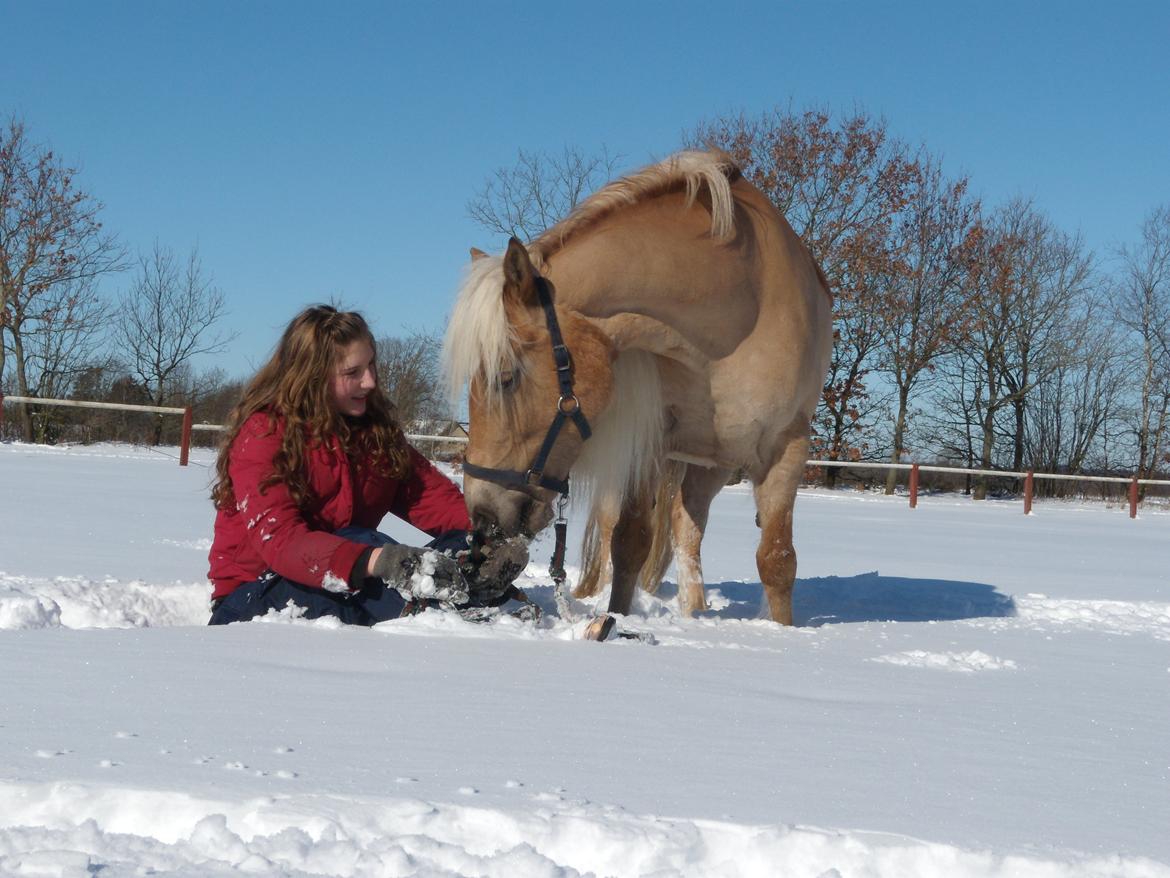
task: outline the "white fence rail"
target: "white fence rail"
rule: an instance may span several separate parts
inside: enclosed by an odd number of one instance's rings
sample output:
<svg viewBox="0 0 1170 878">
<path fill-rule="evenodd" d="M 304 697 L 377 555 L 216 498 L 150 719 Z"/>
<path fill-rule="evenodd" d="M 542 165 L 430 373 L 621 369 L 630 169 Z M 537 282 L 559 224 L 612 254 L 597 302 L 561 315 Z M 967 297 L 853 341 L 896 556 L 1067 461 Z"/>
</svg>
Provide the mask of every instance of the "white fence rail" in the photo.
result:
<svg viewBox="0 0 1170 878">
<path fill-rule="evenodd" d="M 1128 484 L 1130 517 L 1136 517 L 1140 486 L 1170 486 L 1170 480 L 1140 478 L 1135 474 L 1129 477 L 1103 476 L 1035 472 L 1030 470 L 1022 472 L 919 464 L 866 461 L 807 460 L 807 467 L 823 467 L 888 470 L 903 470 L 909 472 L 909 501 L 911 509 L 917 506 L 919 476 L 922 472 L 959 474 L 1020 479 L 1024 480 L 1024 513 L 1030 513 L 1032 505 L 1034 480 L 1068 481 Z M 188 464 L 191 431 L 221 431 L 224 425 L 214 424 L 193 424 L 191 407 L 172 407 L 40 398 L 19 396 L 4 396 L 0 393 L 0 428 L 3 424 L 3 403 L 9 403 L 118 410 L 183 415 L 183 428 L 179 462 L 183 467 Z M 423 434 L 405 434 L 411 442 L 425 441 L 464 444 L 468 441 L 466 437 Z"/>
<path fill-rule="evenodd" d="M 171 407 L 147 405 L 74 400 L 66 400 L 20 396 L 5 396 L 0 393 L 0 428 L 4 423 L 3 403 L 115 410 L 162 414 L 183 415 L 183 421 L 179 463 L 183 466 L 188 465 L 191 432 L 196 431 L 213 432 L 225 429 L 221 424 L 194 424 L 191 407 Z M 467 438 L 417 434 L 406 434 L 408 439 L 413 442 L 420 441 L 466 443 Z"/>
</svg>

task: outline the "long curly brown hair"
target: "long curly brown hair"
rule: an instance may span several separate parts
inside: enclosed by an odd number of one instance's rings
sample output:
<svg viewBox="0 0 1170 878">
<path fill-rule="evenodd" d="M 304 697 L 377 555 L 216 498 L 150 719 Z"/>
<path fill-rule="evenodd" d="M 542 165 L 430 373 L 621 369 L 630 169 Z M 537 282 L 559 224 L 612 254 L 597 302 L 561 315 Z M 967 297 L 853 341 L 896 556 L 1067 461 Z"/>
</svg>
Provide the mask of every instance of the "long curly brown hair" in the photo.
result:
<svg viewBox="0 0 1170 878">
<path fill-rule="evenodd" d="M 360 313 L 340 311 L 329 305 L 315 305 L 301 312 L 288 325 L 271 357 L 251 380 L 230 415 L 218 456 L 211 498 L 218 509 L 234 510 L 236 502 L 229 470 L 230 450 L 244 423 L 257 412 L 267 413 L 270 430 L 275 430 L 278 418 L 286 422 L 281 446 L 273 460 L 273 473 L 262 482 L 262 489 L 279 482 L 286 484 L 296 503 L 303 508 L 312 499 L 305 468 L 306 450 L 336 438 L 349 458 L 364 457 L 381 473 L 399 479 L 409 471 L 409 451 L 403 432 L 396 421 L 394 407 L 378 385 L 366 397 L 366 412 L 359 418 L 346 417 L 335 410 L 330 397 L 330 381 L 342 351 L 355 341 L 364 341 L 376 352 L 374 337 Z"/>
</svg>

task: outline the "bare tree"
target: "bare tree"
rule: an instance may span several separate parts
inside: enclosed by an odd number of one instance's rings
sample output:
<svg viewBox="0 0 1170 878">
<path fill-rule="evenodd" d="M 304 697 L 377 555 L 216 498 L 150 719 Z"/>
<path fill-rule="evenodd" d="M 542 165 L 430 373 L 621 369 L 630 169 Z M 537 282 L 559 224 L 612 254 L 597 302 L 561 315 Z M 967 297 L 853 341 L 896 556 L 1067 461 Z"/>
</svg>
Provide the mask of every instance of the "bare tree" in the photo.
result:
<svg viewBox="0 0 1170 878">
<path fill-rule="evenodd" d="M 104 336 L 108 321 L 108 306 L 91 290 L 92 281 L 83 281 L 76 284 L 56 286 L 39 299 L 36 312 L 25 317 L 20 338 L 25 375 L 32 395 L 45 398 L 67 398 L 73 395 L 78 380 L 95 366 L 109 365 L 109 355 L 103 348 Z M 51 441 L 45 429 L 51 422 L 63 424 L 74 419 L 75 413 L 55 408 L 35 407 L 32 417 L 34 442 Z"/>
<path fill-rule="evenodd" d="M 882 345 L 880 367 L 894 383 L 896 397 L 891 460 L 897 464 L 905 451 L 911 398 L 920 382 L 929 375 L 937 359 L 950 351 L 963 335 L 969 287 L 970 262 L 982 229 L 979 202 L 967 196 L 968 179 L 945 180 L 936 159 L 923 155 L 916 164 L 907 204 L 898 217 L 891 234 L 892 274 L 881 292 L 881 304 L 875 309 Z M 888 470 L 885 493 L 893 494 L 897 472 Z"/>
<path fill-rule="evenodd" d="M 115 342 L 131 373 L 149 389 L 154 405 L 163 405 L 167 398 L 168 382 L 188 367 L 193 357 L 222 351 L 235 335 L 215 332 L 216 325 L 226 312 L 224 295 L 204 274 L 197 250 L 193 248 L 185 262 L 181 264 L 172 251 L 156 243 L 150 254 L 139 256 L 138 274 L 130 291 L 122 296 L 114 334 Z M 160 440 L 162 423 L 155 430 L 155 441 Z"/>
<path fill-rule="evenodd" d="M 1150 477 L 1165 451 L 1170 420 L 1170 206 L 1163 206 L 1151 212 L 1142 225 L 1142 242 L 1137 246 L 1121 249 L 1122 269 L 1115 295 L 1117 320 L 1136 343 L 1130 367 L 1139 381 L 1129 425 L 1136 446 L 1137 468 L 1143 477 Z"/>
<path fill-rule="evenodd" d="M 68 339 L 80 339 L 78 319 L 94 321 L 101 315 L 95 303 L 97 277 L 124 269 L 125 253 L 112 234 L 105 232 L 98 218 L 102 205 L 74 184 L 75 169 L 65 166 L 52 151 L 29 141 L 22 122 L 14 118 L 0 132 L 0 380 L 2 384 L 11 347 L 17 394 L 29 396 L 37 390 L 34 382 L 39 356 L 43 367 L 47 350 L 68 348 Z M 20 415 L 26 439 L 32 439 L 32 419 L 24 406 Z M 62 321 L 76 321 L 62 328 Z M 53 337 L 61 329 L 65 334 Z"/>
<path fill-rule="evenodd" d="M 565 146 L 560 155 L 519 150 L 516 165 L 497 169 L 466 207 L 470 218 L 502 242 L 512 236 L 528 242 L 563 218 L 585 197 L 612 177 L 621 157 L 611 155 L 603 145 L 599 155 L 588 155 L 578 148 Z"/>
<path fill-rule="evenodd" d="M 1093 260 L 1080 237 L 1059 231 L 1029 205 L 1009 205 L 1006 215 L 1026 247 L 1026 261 L 1021 265 L 1013 325 L 1007 353 L 1001 364 L 1005 384 L 1011 395 L 1012 427 L 1012 468 L 1017 471 L 1024 468 L 1025 436 L 1033 390 L 1043 386 L 1052 375 L 1076 362 L 1078 348 L 1086 337 L 1092 314 L 1089 304 L 1093 280 Z"/>
<path fill-rule="evenodd" d="M 1086 314 L 1082 334 L 1067 360 L 1059 365 L 1046 380 L 1040 383 L 1032 395 L 1027 422 L 1027 456 L 1036 469 L 1048 472 L 1082 473 L 1088 467 L 1106 467 L 1108 462 L 1104 441 L 1109 425 L 1118 418 L 1126 367 L 1116 328 L 1102 303 L 1092 301 Z M 1038 486 L 1041 490 L 1053 492 L 1062 484 L 1047 482 Z"/>
<path fill-rule="evenodd" d="M 1071 364 L 1078 340 L 1085 334 L 1092 263 L 1079 239 L 1059 232 L 1027 201 L 1016 200 L 1001 208 L 989 222 L 973 264 L 970 321 L 959 356 L 967 361 L 962 371 L 966 391 L 975 395 L 964 407 L 980 417 L 976 427 L 979 467 L 990 468 L 996 461 L 997 447 L 1005 443 L 1011 454 L 1003 459 L 1015 471 L 1023 467 L 1029 400 L 1034 391 L 1060 369 Z M 987 479 L 976 480 L 975 499 L 986 497 Z"/>
<path fill-rule="evenodd" d="M 379 377 L 386 394 L 396 406 L 399 422 L 405 427 L 411 423 L 423 420 L 449 418 L 449 412 L 439 366 L 440 338 L 435 334 L 422 331 L 416 331 L 404 337 L 382 337 L 377 340 L 377 350 Z"/>
</svg>

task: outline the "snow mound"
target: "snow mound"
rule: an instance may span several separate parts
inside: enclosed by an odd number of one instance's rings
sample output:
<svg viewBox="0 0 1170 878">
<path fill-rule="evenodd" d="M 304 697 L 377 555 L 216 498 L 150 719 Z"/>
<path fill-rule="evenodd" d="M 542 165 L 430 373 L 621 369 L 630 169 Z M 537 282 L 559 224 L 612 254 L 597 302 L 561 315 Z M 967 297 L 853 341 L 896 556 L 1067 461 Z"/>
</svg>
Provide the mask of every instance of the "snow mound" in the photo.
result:
<svg viewBox="0 0 1170 878">
<path fill-rule="evenodd" d="M 1049 876 L 1053 878 L 1166 878 L 1170 869 L 1145 858 L 1063 856 L 1059 859 L 987 853 L 895 835 L 779 825 L 753 825 L 635 815 L 616 807 L 590 804 L 516 812 L 410 799 L 353 799 L 311 795 L 259 798 L 241 801 L 200 799 L 180 793 L 55 783 L 38 785 L 0 785 L 0 873 L 14 875 L 131 874 L 216 876 L 244 873 L 316 876 L 479 875 L 513 878 L 567 878 L 590 874 L 620 876 L 752 876 L 759 875 L 951 878 L 958 876 Z"/>
<path fill-rule="evenodd" d="M 1016 662 L 1009 659 L 1001 659 L 977 650 L 963 652 L 933 653 L 922 650 L 912 650 L 871 658 L 870 661 L 902 666 L 968 673 L 978 671 L 1008 669 L 1013 670 L 1017 668 Z"/>
<path fill-rule="evenodd" d="M 1103 632 L 1116 635 L 1147 635 L 1159 640 L 1170 641 L 1170 603 L 1142 601 L 1085 600 L 1055 599 L 1032 594 L 1016 599 L 1019 621 L 1035 627 L 1050 627 Z"/>
<path fill-rule="evenodd" d="M 210 587 L 205 583 L 148 584 L 138 580 L 123 582 L 116 579 L 91 580 L 83 577 L 44 578 L 8 575 L 0 571 L 0 630 L 48 628 L 132 628 L 206 624 L 209 614 Z"/>
</svg>

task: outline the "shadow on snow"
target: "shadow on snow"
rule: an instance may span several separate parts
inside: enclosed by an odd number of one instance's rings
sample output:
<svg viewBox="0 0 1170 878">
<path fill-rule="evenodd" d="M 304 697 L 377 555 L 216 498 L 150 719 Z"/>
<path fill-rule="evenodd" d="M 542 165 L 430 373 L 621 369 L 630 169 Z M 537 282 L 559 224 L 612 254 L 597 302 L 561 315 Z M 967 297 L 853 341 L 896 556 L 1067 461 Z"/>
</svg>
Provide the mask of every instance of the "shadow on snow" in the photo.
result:
<svg viewBox="0 0 1170 878">
<path fill-rule="evenodd" d="M 879 575 L 876 571 L 849 577 L 828 577 L 797 579 L 794 589 L 793 613 L 795 626 L 811 627 L 835 623 L 890 621 L 910 622 L 947 621 L 974 618 L 1015 616 L 1015 601 L 989 584 L 937 579 L 918 579 Z M 766 601 L 760 582 L 730 582 L 708 584 L 707 593 L 713 609 L 704 615 L 721 618 L 753 619 L 767 616 Z M 662 599 L 673 598 L 677 590 L 675 583 L 664 582 L 659 594 Z"/>
<path fill-rule="evenodd" d="M 797 579 L 794 590 L 794 623 L 802 627 L 816 627 L 826 624 L 891 621 L 906 622 L 948 621 L 976 618 L 1015 616 L 1016 608 L 1013 597 L 998 592 L 994 586 L 982 583 L 937 579 L 920 579 L 880 575 L 876 571 L 849 577 L 828 577 Z M 769 618 L 763 588 L 760 582 L 725 581 L 707 584 L 706 591 L 711 610 L 701 614 L 701 618 L 744 619 Z M 635 597 L 633 614 L 653 616 L 676 609 L 677 583 L 664 580 L 654 598 L 641 593 Z M 558 615 L 552 586 L 530 585 L 524 591 L 549 617 Z M 606 600 L 603 595 L 597 610 L 604 609 Z M 657 608 L 646 605 L 651 601 Z"/>
</svg>

